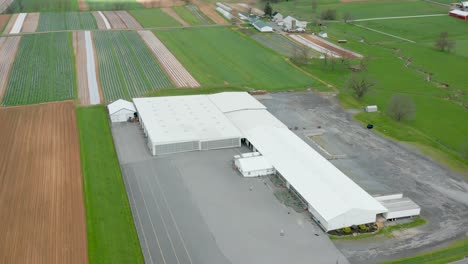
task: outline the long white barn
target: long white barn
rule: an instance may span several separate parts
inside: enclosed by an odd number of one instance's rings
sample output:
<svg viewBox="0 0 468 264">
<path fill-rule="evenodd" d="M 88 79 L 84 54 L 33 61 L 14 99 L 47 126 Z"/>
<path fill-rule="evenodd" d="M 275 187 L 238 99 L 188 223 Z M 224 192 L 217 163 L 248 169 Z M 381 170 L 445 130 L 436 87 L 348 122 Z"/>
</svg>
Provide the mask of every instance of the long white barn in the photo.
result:
<svg viewBox="0 0 468 264">
<path fill-rule="evenodd" d="M 376 221 L 376 215 L 387 212 L 386 208 L 291 131 L 280 121 L 267 111 L 265 106 L 247 93 L 241 92 L 227 92 L 209 95 L 184 96 L 134 99 L 135 105 L 139 113 L 141 122 L 145 132 L 148 136 L 148 145 L 154 155 L 184 151 L 203 150 L 203 142 L 212 142 L 209 149 L 240 146 L 240 140 L 244 139 L 253 146 L 254 150 L 260 152 L 286 181 L 289 187 L 293 189 L 307 204 L 309 210 L 319 224 L 327 231 L 361 224 L 372 223 Z M 192 142 L 191 147 L 176 147 L 180 144 L 185 146 L 186 142 Z"/>
</svg>

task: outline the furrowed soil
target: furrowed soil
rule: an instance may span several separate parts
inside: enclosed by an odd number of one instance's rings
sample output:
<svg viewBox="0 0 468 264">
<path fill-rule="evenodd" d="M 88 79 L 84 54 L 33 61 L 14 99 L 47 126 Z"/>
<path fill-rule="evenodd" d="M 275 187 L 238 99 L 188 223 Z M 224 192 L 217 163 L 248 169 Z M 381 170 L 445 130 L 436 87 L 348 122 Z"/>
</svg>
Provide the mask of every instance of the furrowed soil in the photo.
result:
<svg viewBox="0 0 468 264">
<path fill-rule="evenodd" d="M 80 160 L 80 152 L 75 111 L 73 101 L 45 104 L 21 107 L 0 108 L 0 121 L 1 125 L 0 136 L 0 263 L 88 263 L 84 204 Z"/>
</svg>

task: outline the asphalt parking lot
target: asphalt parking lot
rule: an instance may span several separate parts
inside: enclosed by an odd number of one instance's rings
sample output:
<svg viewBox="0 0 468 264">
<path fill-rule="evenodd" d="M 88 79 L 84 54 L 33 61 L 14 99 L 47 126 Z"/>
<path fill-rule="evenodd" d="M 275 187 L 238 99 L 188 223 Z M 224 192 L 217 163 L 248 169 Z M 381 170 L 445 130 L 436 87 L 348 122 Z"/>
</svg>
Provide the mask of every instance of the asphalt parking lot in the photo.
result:
<svg viewBox="0 0 468 264">
<path fill-rule="evenodd" d="M 307 213 L 297 213 L 292 209 L 284 206 L 274 196 L 272 184 L 267 178 L 243 178 L 232 167 L 233 156 L 249 149 L 239 148 L 185 153 L 155 157 L 149 154 L 143 134 L 136 124 L 124 123 L 113 125 L 112 130 L 135 222 L 144 254 L 147 263 L 199 263 L 203 264 L 244 263 L 268 264 L 281 263 L 349 263 L 343 255 L 316 224 L 312 223 Z"/>
<path fill-rule="evenodd" d="M 334 155 L 341 157 L 330 161 L 363 188 L 371 194 L 379 194 L 402 193 L 416 202 L 422 209 L 422 217 L 429 221 L 426 225 L 396 233 L 394 238 L 378 238 L 349 241 L 334 241 L 335 244 L 351 263 L 370 263 L 417 254 L 422 251 L 449 245 L 451 241 L 468 236 L 468 186 L 466 178 L 459 174 L 447 169 L 420 153 L 412 147 L 385 138 L 353 121 L 351 111 L 342 110 L 331 95 L 319 95 L 313 92 L 295 93 L 283 92 L 257 97 L 271 112 L 313 147 L 327 157 Z M 315 135 L 311 141 L 309 135 Z"/>
</svg>

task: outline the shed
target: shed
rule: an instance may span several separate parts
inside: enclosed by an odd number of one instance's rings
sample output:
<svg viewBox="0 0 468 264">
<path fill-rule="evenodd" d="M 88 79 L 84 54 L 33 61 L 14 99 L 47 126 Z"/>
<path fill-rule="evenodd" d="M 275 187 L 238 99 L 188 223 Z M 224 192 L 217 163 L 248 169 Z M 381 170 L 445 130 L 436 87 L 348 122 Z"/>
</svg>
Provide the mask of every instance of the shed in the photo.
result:
<svg viewBox="0 0 468 264">
<path fill-rule="evenodd" d="M 328 34 L 325 32 L 320 32 L 318 33 L 319 37 L 326 38 L 328 38 Z"/>
<path fill-rule="evenodd" d="M 468 20 L 468 13 L 467 11 L 457 10 L 453 10 L 449 12 L 449 14 L 450 16 L 458 18 L 464 20 Z"/>
<path fill-rule="evenodd" d="M 273 16 L 272 21 L 277 23 L 279 22 L 282 22 L 283 20 L 283 15 L 279 13 L 277 13 Z"/>
<path fill-rule="evenodd" d="M 126 122 L 130 116 L 130 118 L 134 117 L 134 113 L 136 112 L 136 109 L 133 103 L 130 102 L 125 100 L 120 99 L 116 101 L 115 101 L 107 106 L 111 122 Z"/>
<path fill-rule="evenodd" d="M 256 20 L 251 23 L 258 31 L 263 32 L 273 32 L 273 28 L 263 21 L 259 20 Z"/>
<path fill-rule="evenodd" d="M 235 166 L 241 174 L 245 177 L 254 177 L 270 175 L 275 174 L 275 170 L 273 166 L 268 161 L 264 156 L 257 152 L 247 153 L 240 155 L 234 157 L 234 162 Z"/>
<path fill-rule="evenodd" d="M 375 197 L 375 199 L 383 205 L 389 211 L 383 213 L 383 217 L 388 220 L 409 217 L 416 216 L 420 215 L 421 210 L 419 206 L 410 199 L 402 196 L 404 195 L 400 193 L 401 194 L 397 194 L 382 196 Z"/>
<path fill-rule="evenodd" d="M 378 107 L 375 105 L 368 105 L 370 106 L 366 106 L 365 109 L 366 112 L 376 112 L 378 111 Z"/>
</svg>

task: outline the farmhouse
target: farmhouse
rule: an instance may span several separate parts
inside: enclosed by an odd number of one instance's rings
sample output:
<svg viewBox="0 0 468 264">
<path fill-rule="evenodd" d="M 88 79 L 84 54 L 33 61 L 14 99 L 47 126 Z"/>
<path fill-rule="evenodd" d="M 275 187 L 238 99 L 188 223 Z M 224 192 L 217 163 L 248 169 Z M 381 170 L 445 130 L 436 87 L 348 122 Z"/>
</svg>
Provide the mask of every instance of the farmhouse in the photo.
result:
<svg viewBox="0 0 468 264">
<path fill-rule="evenodd" d="M 259 31 L 262 32 L 273 32 L 273 28 L 263 21 L 259 20 L 256 20 L 250 23 Z"/>
<path fill-rule="evenodd" d="M 307 26 L 307 22 L 305 21 L 300 21 L 293 17 L 289 16 L 287 16 L 287 17 L 283 19 L 282 23 L 284 31 L 289 32 L 304 32 Z"/>
<path fill-rule="evenodd" d="M 265 106 L 245 92 L 227 92 L 209 95 L 201 95 L 151 98 L 135 98 L 134 102 L 145 134 L 148 138 L 148 147 L 154 155 L 182 152 L 224 148 L 239 147 L 244 144 L 259 154 L 252 155 L 255 159 L 247 157 L 236 157 L 234 162 L 243 172 L 259 175 L 275 171 L 279 178 L 285 182 L 287 187 L 299 197 L 318 224 L 326 231 L 362 224 L 374 223 L 378 214 L 387 213 L 387 209 L 290 130 L 280 121 L 267 111 Z"/>
<path fill-rule="evenodd" d="M 133 118 L 136 111 L 134 104 L 125 100 L 120 99 L 112 103 L 107 106 L 111 122 L 126 122 L 129 118 Z"/>
<path fill-rule="evenodd" d="M 449 12 L 449 14 L 450 16 L 464 20 L 468 20 L 468 11 L 464 11 L 456 9 Z"/>
</svg>

